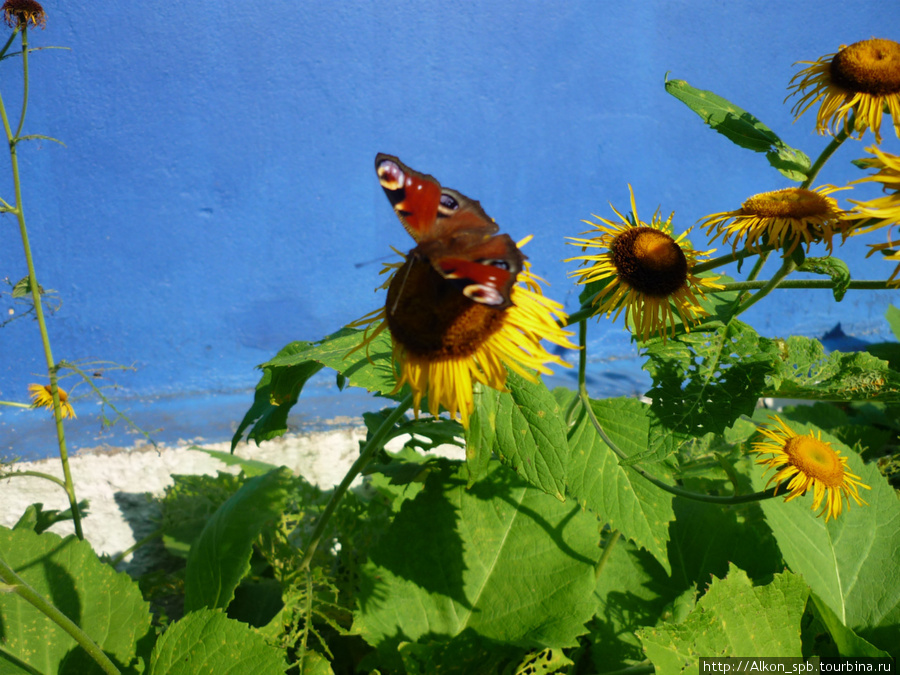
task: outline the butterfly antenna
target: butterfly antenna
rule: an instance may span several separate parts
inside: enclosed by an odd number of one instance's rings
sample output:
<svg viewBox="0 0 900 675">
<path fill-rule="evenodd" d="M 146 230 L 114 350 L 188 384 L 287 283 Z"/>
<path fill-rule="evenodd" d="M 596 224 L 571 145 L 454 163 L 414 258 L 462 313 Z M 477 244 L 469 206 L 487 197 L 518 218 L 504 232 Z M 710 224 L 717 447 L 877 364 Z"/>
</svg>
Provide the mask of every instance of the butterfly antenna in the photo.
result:
<svg viewBox="0 0 900 675">
<path fill-rule="evenodd" d="M 390 313 L 392 314 L 396 311 L 398 304 L 410 272 L 411 265 L 404 265 L 405 271 L 401 284 L 392 307 L 391 306 Z"/>
</svg>

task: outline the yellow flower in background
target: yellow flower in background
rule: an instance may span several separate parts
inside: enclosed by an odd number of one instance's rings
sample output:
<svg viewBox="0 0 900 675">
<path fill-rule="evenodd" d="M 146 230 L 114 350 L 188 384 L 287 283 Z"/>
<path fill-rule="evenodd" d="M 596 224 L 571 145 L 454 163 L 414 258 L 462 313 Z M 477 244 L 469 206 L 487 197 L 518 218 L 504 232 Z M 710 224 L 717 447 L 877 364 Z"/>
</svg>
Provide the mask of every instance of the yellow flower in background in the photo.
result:
<svg viewBox="0 0 900 675">
<path fill-rule="evenodd" d="M 569 258 L 565 262 L 579 260 L 584 267 L 568 274 L 577 279 L 578 285 L 608 280 L 608 284 L 594 299 L 595 315 L 615 313 L 616 318 L 625 309 L 627 324 L 643 342 L 656 332 L 665 340 L 667 332 L 675 335 L 675 313 L 682 321 L 686 330 L 708 313 L 698 304 L 708 290 L 716 290 L 724 288 L 715 282 L 719 277 L 700 278 L 692 272 L 696 264 L 714 251 L 694 251 L 685 239 L 690 229 L 674 239 L 672 235 L 671 215 L 664 222 L 657 211 L 647 224 L 638 218 L 633 192 L 630 187 L 633 222 L 612 207 L 621 222 L 615 222 L 593 215 L 599 222 L 583 221 L 596 229 L 581 234 L 593 237 L 570 237 L 572 244 L 581 247 L 583 251 L 601 248 L 603 252 Z"/>
<path fill-rule="evenodd" d="M 537 381 L 536 373 L 551 374 L 548 363 L 568 366 L 563 360 L 545 350 L 540 341 L 545 340 L 565 348 L 577 349 L 568 339 L 573 333 L 561 329 L 557 322 L 566 318 L 561 305 L 543 296 L 536 278 L 530 274 L 527 262 L 511 292 L 512 306 L 501 309 L 472 300 L 436 271 L 427 259 L 410 255 L 405 262 L 386 266 L 392 273 L 385 285 L 388 289 L 386 306 L 353 323 L 350 327 L 366 327 L 367 335 L 359 348 L 369 345 L 379 333 L 388 329 L 392 337 L 394 361 L 398 369 L 395 393 L 408 383 L 412 389 L 414 413 L 418 416 L 423 398 L 427 396 L 429 412 L 437 417 L 441 406 L 467 428 L 474 405 L 473 387 L 476 382 L 504 392 L 509 369 L 531 381 Z"/>
<path fill-rule="evenodd" d="M 832 518 L 837 518 L 842 512 L 845 497 L 849 508 L 851 497 L 858 505 L 867 504 L 859 496 L 859 488 L 871 489 L 860 481 L 860 477 L 850 472 L 845 458 L 827 442 L 821 440 L 821 432 L 799 435 L 777 416 L 769 416 L 774 424 L 761 427 L 760 432 L 767 440 L 752 443 L 753 452 L 773 456 L 756 460 L 757 464 L 767 466 L 766 473 L 771 468 L 778 469 L 766 485 L 776 483 L 776 493 L 784 483 L 790 493 L 785 498 L 785 503 L 805 494 L 812 488 L 814 496 L 812 510 L 817 509 L 825 502 L 819 516 L 826 515 L 826 522 Z"/>
<path fill-rule="evenodd" d="M 883 253 L 883 259 L 889 261 L 894 261 L 900 263 L 900 241 L 888 241 L 887 243 L 875 245 L 870 245 L 871 249 L 865 257 L 869 257 L 877 252 Z M 900 286 L 900 264 L 898 264 L 891 276 L 888 279 L 888 286 L 896 287 Z"/>
<path fill-rule="evenodd" d="M 855 130 L 861 135 L 868 128 L 872 129 L 877 144 L 881 142 L 880 127 L 885 106 L 892 117 L 896 134 L 900 137 L 900 44 L 891 40 L 874 38 L 846 46 L 842 45 L 838 52 L 826 55 L 814 62 L 804 61 L 797 62 L 809 65 L 791 78 L 788 97 L 800 95 L 792 110 L 796 120 L 820 100 L 821 104 L 817 116 L 816 129 L 821 135 L 830 131 L 833 135 L 841 125 L 849 135 Z M 855 129 L 850 129 L 851 118 Z"/>
<path fill-rule="evenodd" d="M 54 411 L 54 403 L 50 385 L 30 384 L 28 388 L 32 401 L 32 407 L 36 408 L 41 407 Z M 69 402 L 67 393 L 61 388 L 57 387 L 60 404 L 60 410 L 62 418 L 77 418 L 72 406 Z"/>
<path fill-rule="evenodd" d="M 835 199 L 829 196 L 833 192 L 846 188 L 824 185 L 812 190 L 803 188 L 793 187 L 754 195 L 743 202 L 740 209 L 710 215 L 700 223 L 700 227 L 705 228 L 709 236 L 715 228 L 713 240 L 721 236 L 724 244 L 733 238 L 733 250 L 742 240 L 750 251 L 755 251 L 765 244 L 785 250 L 784 256 L 790 255 L 801 242 L 805 243 L 808 251 L 812 242 L 824 242 L 830 254 L 833 246 L 832 240 L 835 234 L 843 234 L 849 226 L 846 220 L 846 212 L 839 207 Z"/>
<path fill-rule="evenodd" d="M 46 22 L 46 16 L 43 8 L 39 3 L 34 0 L 6 0 L 0 9 L 8 26 L 12 28 L 19 26 L 27 27 L 29 23 L 36 27 L 45 28 Z"/>
<path fill-rule="evenodd" d="M 885 196 L 866 201 L 848 200 L 855 206 L 849 213 L 850 218 L 864 221 L 853 227 L 852 234 L 863 234 L 885 226 L 889 226 L 900 223 L 900 157 L 889 153 L 882 152 L 878 147 L 873 146 L 866 149 L 875 156 L 858 161 L 868 168 L 878 169 L 878 173 L 853 181 L 854 185 L 869 182 L 876 182 L 882 185 Z"/>
</svg>

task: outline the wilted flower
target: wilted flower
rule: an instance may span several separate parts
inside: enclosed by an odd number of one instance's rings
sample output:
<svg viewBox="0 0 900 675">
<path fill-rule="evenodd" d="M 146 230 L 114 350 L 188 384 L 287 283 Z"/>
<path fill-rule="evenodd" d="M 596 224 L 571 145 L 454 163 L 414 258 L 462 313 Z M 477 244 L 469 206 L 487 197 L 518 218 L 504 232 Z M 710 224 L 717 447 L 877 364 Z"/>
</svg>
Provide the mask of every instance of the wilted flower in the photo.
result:
<svg viewBox="0 0 900 675">
<path fill-rule="evenodd" d="M 9 27 L 14 28 L 18 26 L 27 27 L 29 23 L 36 27 L 45 28 L 46 22 L 46 15 L 42 6 L 34 0 L 6 0 L 0 9 L 3 13 L 4 19 Z"/>
</svg>

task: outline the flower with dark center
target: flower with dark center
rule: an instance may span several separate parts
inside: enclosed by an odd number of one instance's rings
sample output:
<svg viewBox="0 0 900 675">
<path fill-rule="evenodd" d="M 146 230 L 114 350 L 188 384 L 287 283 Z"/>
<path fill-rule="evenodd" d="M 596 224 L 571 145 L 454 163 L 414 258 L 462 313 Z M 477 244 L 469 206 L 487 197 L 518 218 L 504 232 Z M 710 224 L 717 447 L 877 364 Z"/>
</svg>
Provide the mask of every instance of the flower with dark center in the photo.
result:
<svg viewBox="0 0 900 675">
<path fill-rule="evenodd" d="M 656 211 L 649 224 L 639 220 L 632 191 L 631 195 L 632 221 L 613 208 L 621 223 L 594 216 L 599 222 L 583 221 L 596 229 L 581 234 L 593 237 L 570 237 L 573 245 L 580 246 L 583 251 L 600 248 L 602 252 L 573 257 L 565 261 L 581 260 L 582 268 L 570 273 L 581 284 L 608 281 L 594 299 L 595 315 L 626 312 L 626 323 L 641 340 L 645 341 L 656 332 L 665 340 L 668 332 L 674 336 L 677 314 L 687 330 L 707 313 L 699 304 L 706 291 L 724 288 L 714 282 L 720 277 L 699 277 L 692 272 L 695 265 L 713 251 L 694 251 L 685 239 L 690 229 L 675 239 L 672 235 L 672 215 L 664 222 Z"/>
<path fill-rule="evenodd" d="M 45 28 L 46 22 L 46 15 L 42 6 L 34 0 L 6 0 L 0 9 L 2 11 L 4 19 L 8 26 L 12 28 L 19 27 L 27 28 L 29 23 L 36 27 Z"/>
<path fill-rule="evenodd" d="M 508 369 L 531 381 L 537 381 L 537 374 L 549 374 L 548 362 L 568 366 L 562 359 L 546 351 L 540 341 L 545 340 L 566 348 L 578 348 L 568 340 L 571 333 L 562 329 L 557 322 L 566 318 L 561 305 L 543 296 L 535 277 L 529 273 L 527 260 L 511 293 L 512 306 L 502 309 L 478 302 L 464 295 L 453 281 L 440 275 L 427 259 L 410 254 L 404 262 L 385 266 L 392 274 L 384 285 L 388 290 L 385 306 L 349 326 L 366 328 L 367 334 L 359 348 L 367 346 L 386 328 L 391 334 L 397 382 L 394 393 L 409 383 L 413 396 L 413 408 L 417 417 L 426 396 L 429 412 L 436 417 L 442 407 L 467 428 L 474 405 L 473 387 L 476 382 L 501 391 L 505 391 Z"/>
<path fill-rule="evenodd" d="M 840 209 L 835 199 L 829 196 L 833 192 L 843 188 L 826 185 L 813 190 L 795 187 L 757 194 L 744 201 L 740 209 L 709 215 L 700 224 L 700 228 L 706 228 L 708 236 L 715 229 L 714 239 L 721 236 L 724 244 L 733 238 L 733 250 L 743 240 L 748 250 L 757 251 L 762 244 L 784 249 L 784 255 L 789 256 L 802 241 L 808 249 L 813 242 L 825 242 L 829 254 L 833 249 L 833 235 L 844 233 L 849 227 L 845 211 Z"/>
<path fill-rule="evenodd" d="M 788 99 L 796 94 L 800 96 L 792 109 L 796 119 L 821 100 L 817 116 L 816 130 L 821 134 L 829 132 L 834 134 L 842 125 L 848 135 L 858 130 L 860 137 L 867 128 L 872 129 L 877 144 L 881 142 L 880 129 L 884 107 L 890 112 L 896 134 L 900 137 L 900 44 L 891 40 L 875 38 L 840 47 L 838 52 L 826 55 L 814 62 L 806 61 L 797 62 L 809 65 L 791 78 Z M 852 118 L 855 129 L 850 128 Z"/>
<path fill-rule="evenodd" d="M 776 483 L 776 493 L 784 483 L 789 493 L 784 500 L 788 502 L 813 490 L 813 511 L 825 503 L 818 516 L 826 515 L 826 522 L 832 518 L 837 518 L 842 512 L 845 497 L 849 508 L 851 498 L 859 505 L 866 504 L 859 496 L 859 488 L 871 489 L 860 481 L 860 477 L 850 472 L 845 458 L 827 442 L 821 440 L 821 432 L 802 435 L 796 433 L 779 416 L 769 416 L 773 423 L 760 429 L 760 433 L 767 439 L 752 444 L 753 452 L 773 457 L 756 459 L 757 464 L 778 470 L 769 480 L 767 486 Z"/>
</svg>

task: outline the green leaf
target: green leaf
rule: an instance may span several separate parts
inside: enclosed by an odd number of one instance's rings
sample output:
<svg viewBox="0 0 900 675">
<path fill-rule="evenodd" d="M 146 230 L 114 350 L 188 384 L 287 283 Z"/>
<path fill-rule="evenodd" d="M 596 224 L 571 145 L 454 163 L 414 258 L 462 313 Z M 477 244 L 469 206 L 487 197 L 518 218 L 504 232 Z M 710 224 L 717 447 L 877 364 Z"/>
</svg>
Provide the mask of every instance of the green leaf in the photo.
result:
<svg viewBox="0 0 900 675">
<path fill-rule="evenodd" d="M 286 506 L 291 480 L 290 471 L 283 467 L 264 475 L 250 479 L 210 518 L 199 538 L 192 546 L 188 557 L 185 578 L 185 611 L 192 611 L 202 608 L 226 608 L 233 598 L 234 590 L 248 571 L 253 542 L 264 528 L 279 519 Z"/>
<path fill-rule="evenodd" d="M 476 383 L 473 391 L 474 407 L 465 436 L 466 444 L 466 457 L 468 472 L 468 479 L 470 487 L 479 480 L 488 468 L 496 441 L 498 405 L 501 394 L 498 390 Z"/>
<path fill-rule="evenodd" d="M 851 279 L 850 271 L 847 265 L 842 260 L 830 256 L 826 257 L 806 258 L 803 263 L 798 267 L 798 271 L 830 276 L 834 283 L 833 292 L 834 297 L 837 302 L 841 301 L 848 290 Z"/>
<path fill-rule="evenodd" d="M 231 442 L 231 453 L 242 439 L 244 431 L 252 425 L 252 429 L 247 436 L 248 440 L 252 439 L 257 443 L 283 435 L 287 430 L 287 419 L 289 411 L 297 401 L 301 391 L 308 379 L 317 373 L 323 366 L 312 361 L 302 361 L 295 365 L 279 368 L 273 368 L 262 365 L 263 375 L 257 385 L 253 403 L 237 428 Z M 295 342 L 287 345 L 279 351 L 279 356 L 303 353 L 310 343 Z"/>
<path fill-rule="evenodd" d="M 811 589 L 834 613 L 843 624 L 874 645 L 900 656 L 900 571 L 897 565 L 897 552 L 900 548 L 900 504 L 894 491 L 875 465 L 862 463 L 858 456 L 837 439 L 822 431 L 822 441 L 828 442 L 847 459 L 850 471 L 873 489 L 859 491 L 869 506 L 854 504 L 828 523 L 812 509 L 812 493 L 786 503 L 779 498 L 762 501 L 761 505 L 785 560 L 792 571 L 802 576 Z M 821 431 L 792 420 L 784 419 L 797 434 Z M 762 490 L 766 483 L 760 470 L 754 477 L 754 489 Z M 763 422 L 764 415 L 760 412 L 755 418 Z"/>
<path fill-rule="evenodd" d="M 521 477 L 533 485 L 563 501 L 566 481 L 566 466 L 568 459 L 567 429 L 557 402 L 541 379 L 535 384 L 510 371 L 507 381 L 508 392 L 500 394 L 497 404 L 494 451 L 503 463 L 509 466 Z"/>
<path fill-rule="evenodd" d="M 672 569 L 667 556 L 668 525 L 674 518 L 671 495 L 651 484 L 633 469 L 621 465 L 617 457 L 601 439 L 585 413 L 580 419 L 569 435 L 570 450 L 568 472 L 570 477 L 569 492 L 581 506 L 591 509 L 605 521 L 646 550 L 670 573 Z M 600 423 L 617 447 L 630 456 L 640 454 L 646 450 L 649 423 L 645 405 L 636 399 L 609 399 L 590 403 Z M 667 476 L 658 475 L 662 480 Z"/>
<path fill-rule="evenodd" d="M 742 570 L 732 566 L 724 580 L 714 578 L 707 591 L 690 614 L 680 624 L 662 623 L 655 627 L 639 630 L 638 635 L 658 675 L 680 675 L 685 672 L 698 672 L 700 657 L 743 657 L 750 655 L 761 657 L 801 657 L 800 622 L 808 595 L 808 589 L 802 579 L 788 572 L 776 575 L 770 584 L 763 586 L 754 586 Z"/>
<path fill-rule="evenodd" d="M 897 341 L 900 341 L 900 309 L 892 305 L 887 308 L 885 315 L 894 336 Z"/>
<path fill-rule="evenodd" d="M 152 639 L 150 605 L 143 600 L 136 582 L 100 561 L 88 543 L 71 536 L 64 539 L 53 533 L 37 534 L 26 529 L 12 530 L 0 527 L 0 550 L 5 561 L 29 585 L 87 633 L 119 667 L 135 667 L 138 659 L 145 657 L 141 644 Z M 0 596 L 0 650 L 28 664 L 38 672 L 89 675 L 102 672 L 99 667 L 71 637 L 45 615 L 14 593 L 4 591 Z M 6 670 L 11 664 L 0 659 L 0 672 L 30 672 L 19 670 Z"/>
<path fill-rule="evenodd" d="M 214 458 L 222 462 L 227 466 L 239 466 L 241 470 L 246 476 L 251 477 L 262 475 L 278 468 L 278 466 L 257 460 L 238 457 L 230 453 L 208 449 L 197 446 L 192 446 L 188 449 L 205 453 Z"/>
<path fill-rule="evenodd" d="M 457 636 L 469 628 L 484 639 L 527 647 L 572 647 L 593 612 L 594 564 L 598 556 L 598 520 L 575 505 L 568 506 L 521 481 L 495 461 L 478 483 L 468 490 L 463 466 L 444 461 L 442 470 L 433 472 L 415 499 L 404 503 L 397 517 L 371 553 L 363 575 L 354 626 L 368 643 L 378 647 L 382 656 L 395 653 L 398 642 Z"/>
<path fill-rule="evenodd" d="M 155 646 L 148 675 L 194 675 L 198 673 L 215 673 L 219 675 L 241 675 L 248 672 L 257 675 L 283 675 L 287 666 L 282 651 L 268 644 L 263 636 L 245 624 L 228 618 L 217 610 L 200 610 L 188 614 L 167 628 Z"/>
<path fill-rule="evenodd" d="M 743 414 L 751 414 L 765 386 L 765 376 L 772 370 L 772 364 L 779 356 L 777 348 L 771 341 L 761 339 L 751 327 L 734 319 L 726 326 L 720 326 L 711 331 L 690 333 L 649 345 L 645 351 L 649 358 L 643 367 L 653 376 L 653 387 L 646 395 L 653 400 L 652 410 L 667 430 L 688 436 L 697 436 L 709 433 L 721 434 Z"/>
<path fill-rule="evenodd" d="M 888 653 L 875 647 L 858 636 L 841 622 L 828 605 L 819 599 L 814 592 L 811 597 L 818 615 L 822 622 L 826 626 L 834 641 L 839 653 L 843 657 L 858 658 L 856 657 L 877 658 L 889 657 Z"/>
<path fill-rule="evenodd" d="M 792 148 L 783 142 L 776 134 L 753 115 L 710 91 L 697 89 L 682 80 L 667 80 L 665 84 L 666 91 L 684 103 L 704 120 L 712 129 L 725 136 L 738 146 L 757 152 L 765 153 L 770 164 L 789 179 L 799 182 L 804 181 L 811 166 L 809 158 L 802 151 Z"/>
<path fill-rule="evenodd" d="M 43 503 L 36 503 L 28 506 L 23 514 L 12 529 L 29 529 L 36 533 L 40 534 L 56 523 L 72 520 L 72 508 L 61 511 L 53 509 L 44 510 Z M 87 517 L 89 504 L 88 500 L 81 500 L 77 506 L 82 518 Z"/>
<path fill-rule="evenodd" d="M 891 370 L 888 363 L 865 352 L 849 353 L 833 352 L 826 355 L 824 347 L 818 340 L 793 335 L 785 341 L 766 341 L 781 352 L 780 358 L 774 361 L 776 367 L 766 376 L 766 386 L 760 395 L 783 398 L 841 401 L 874 400 L 889 403 L 900 401 L 900 374 Z"/>
</svg>

